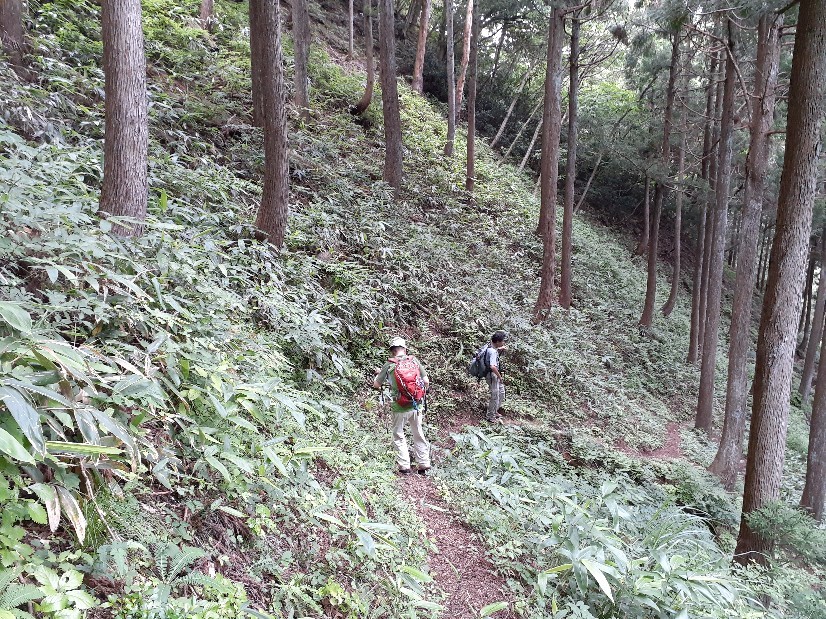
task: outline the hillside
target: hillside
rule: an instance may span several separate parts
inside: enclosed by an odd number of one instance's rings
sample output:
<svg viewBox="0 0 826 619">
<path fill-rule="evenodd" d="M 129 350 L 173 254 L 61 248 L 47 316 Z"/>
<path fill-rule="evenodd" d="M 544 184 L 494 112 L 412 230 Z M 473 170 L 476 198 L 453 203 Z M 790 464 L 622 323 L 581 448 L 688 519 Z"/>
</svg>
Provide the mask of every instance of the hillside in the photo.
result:
<svg viewBox="0 0 826 619">
<path fill-rule="evenodd" d="M 320 35 L 310 57 L 312 119 L 290 118 L 291 211 L 285 248 L 277 253 L 257 239 L 252 223 L 260 195 L 262 134 L 250 121 L 249 49 L 245 4 L 218 0 L 214 34 L 196 28 L 197 1 L 144 0 L 146 48 L 150 71 L 150 212 L 144 237 L 118 240 L 96 213 L 102 169 L 102 75 L 96 3 L 61 1 L 40 4 L 31 32 L 37 78 L 27 82 L 0 64 L 0 172 L 3 180 L 0 321 L 4 413 L 0 425 L 0 491 L 4 504 L 0 541 L 0 616 L 34 598 L 29 611 L 44 617 L 288 617 L 824 617 L 822 540 L 810 541 L 810 564 L 778 562 L 770 572 L 730 565 L 740 498 L 725 492 L 705 470 L 716 447 L 691 430 L 699 372 L 686 362 L 689 302 L 684 292 L 672 316 L 645 333 L 636 326 L 645 290 L 645 264 L 631 252 L 633 240 L 582 215 L 575 223 L 574 307 L 531 325 L 542 246 L 534 234 L 538 208 L 532 181 L 478 142 L 476 192 L 465 194 L 463 158 L 441 155 L 446 133 L 442 105 L 413 94 L 400 77 L 406 184 L 398 201 L 381 180 L 383 145 L 380 99 L 359 122 L 347 110 L 362 94 L 363 73 L 323 40 L 339 37 L 319 6 L 312 7 Z M 394 471 L 385 413 L 368 387 L 393 335 L 405 336 L 431 376 L 426 429 L 434 442 L 434 468 L 430 477 L 399 480 Z M 507 419 L 501 427 L 481 423 L 483 388 L 464 373 L 470 355 L 498 328 L 509 332 Z M 806 454 L 806 428 L 801 411 L 794 408 L 784 493 L 799 496 Z M 466 147 L 460 130 L 456 153 Z"/>
</svg>

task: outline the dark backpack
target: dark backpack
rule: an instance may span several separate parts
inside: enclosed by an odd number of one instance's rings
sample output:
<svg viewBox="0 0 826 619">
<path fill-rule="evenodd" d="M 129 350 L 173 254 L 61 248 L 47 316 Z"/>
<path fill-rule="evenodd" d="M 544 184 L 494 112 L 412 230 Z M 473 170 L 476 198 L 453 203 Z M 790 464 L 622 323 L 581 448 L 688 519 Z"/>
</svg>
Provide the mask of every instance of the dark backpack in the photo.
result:
<svg viewBox="0 0 826 619">
<path fill-rule="evenodd" d="M 402 359 L 393 358 L 388 360 L 394 364 L 394 375 L 399 391 L 399 395 L 397 399 L 397 403 L 402 406 L 407 406 L 421 402 L 425 396 L 425 391 L 424 384 L 421 374 L 419 365 L 415 358 L 410 355 Z"/>
<path fill-rule="evenodd" d="M 467 368 L 467 371 L 470 376 L 475 377 L 480 380 L 489 374 L 491 369 L 488 352 L 490 348 L 490 344 L 485 344 L 475 355 L 473 359 Z"/>
</svg>

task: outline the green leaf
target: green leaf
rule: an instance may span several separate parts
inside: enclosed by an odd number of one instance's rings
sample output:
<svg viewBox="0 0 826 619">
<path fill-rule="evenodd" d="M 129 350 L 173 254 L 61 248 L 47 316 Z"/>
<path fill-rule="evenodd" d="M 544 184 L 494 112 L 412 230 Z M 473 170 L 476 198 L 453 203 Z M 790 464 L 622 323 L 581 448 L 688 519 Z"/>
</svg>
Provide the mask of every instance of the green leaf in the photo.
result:
<svg viewBox="0 0 826 619">
<path fill-rule="evenodd" d="M 495 613 L 508 608 L 508 603 L 504 601 L 500 601 L 487 605 L 480 610 L 480 618 L 488 617 Z"/>
<path fill-rule="evenodd" d="M 47 451 L 51 454 L 56 454 L 60 453 L 67 454 L 73 454 L 82 456 L 103 455 L 118 455 L 124 452 L 120 448 L 84 443 L 80 443 L 57 441 L 46 441 Z"/>
<path fill-rule="evenodd" d="M 41 483 L 36 483 L 27 488 L 38 496 L 45 506 L 48 517 L 49 528 L 52 532 L 56 531 L 59 524 L 61 510 L 59 501 L 54 486 Z"/>
<path fill-rule="evenodd" d="M 85 537 L 87 522 L 77 501 L 73 495 L 65 488 L 61 486 L 55 486 L 63 510 L 66 514 L 73 526 L 77 535 L 79 542 L 82 543 Z"/>
<path fill-rule="evenodd" d="M 233 480 L 228 470 L 223 463 L 213 456 L 205 456 L 205 460 L 211 465 L 213 469 L 217 470 L 222 476 L 226 482 L 231 484 Z"/>
<path fill-rule="evenodd" d="M 27 511 L 31 519 L 38 524 L 45 525 L 48 521 L 47 513 L 44 507 L 39 503 L 33 501 L 26 504 Z"/>
<path fill-rule="evenodd" d="M 0 387 L 0 398 L 9 410 L 23 433 L 31 443 L 34 450 L 41 455 L 45 455 L 45 441 L 38 411 L 34 409 L 24 396 L 16 390 L 6 387 Z"/>
<path fill-rule="evenodd" d="M 126 446 L 130 454 L 133 472 L 139 466 L 140 454 L 137 445 L 129 431 L 124 425 L 117 421 L 104 411 L 93 409 L 92 412 L 99 424 L 106 430 L 122 441 Z"/>
<path fill-rule="evenodd" d="M 581 562 L 592 575 L 605 595 L 613 602 L 614 600 L 610 586 L 599 564 L 586 559 L 581 559 Z"/>
<path fill-rule="evenodd" d="M 0 318 L 14 329 L 26 335 L 30 335 L 32 332 L 33 324 L 30 316 L 19 304 L 8 302 L 0 302 Z"/>
<path fill-rule="evenodd" d="M 8 455 L 17 460 L 31 464 L 35 464 L 36 461 L 20 442 L 5 430 L 0 427 L 0 451 Z"/>
<path fill-rule="evenodd" d="M 417 569 L 406 565 L 401 568 L 403 572 L 408 574 L 418 581 L 424 583 L 429 583 L 433 581 L 433 578 L 429 575 Z"/>
</svg>

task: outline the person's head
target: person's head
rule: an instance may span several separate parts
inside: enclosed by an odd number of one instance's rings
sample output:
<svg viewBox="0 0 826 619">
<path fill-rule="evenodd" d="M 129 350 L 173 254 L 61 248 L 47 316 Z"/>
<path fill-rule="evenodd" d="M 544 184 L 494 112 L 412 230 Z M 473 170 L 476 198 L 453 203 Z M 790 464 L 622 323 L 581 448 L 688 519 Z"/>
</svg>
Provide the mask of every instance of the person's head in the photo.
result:
<svg viewBox="0 0 826 619">
<path fill-rule="evenodd" d="M 494 347 L 498 348 L 504 346 L 508 338 L 507 333 L 503 331 L 496 331 L 491 337 L 491 342 Z"/>
<path fill-rule="evenodd" d="M 392 356 L 396 356 L 407 353 L 407 346 L 406 342 L 403 338 L 399 337 L 395 337 L 390 340 L 389 345 L 390 351 Z"/>
</svg>

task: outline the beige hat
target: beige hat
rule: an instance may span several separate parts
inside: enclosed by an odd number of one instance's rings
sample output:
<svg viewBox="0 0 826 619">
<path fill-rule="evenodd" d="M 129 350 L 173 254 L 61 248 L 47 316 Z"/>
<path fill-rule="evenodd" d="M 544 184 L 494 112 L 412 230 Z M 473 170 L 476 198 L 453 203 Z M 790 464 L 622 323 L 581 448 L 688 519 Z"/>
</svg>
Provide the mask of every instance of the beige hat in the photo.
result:
<svg viewBox="0 0 826 619">
<path fill-rule="evenodd" d="M 400 337 L 393 337 L 389 342 L 389 348 L 401 347 L 407 349 L 407 345 L 405 340 Z"/>
</svg>

